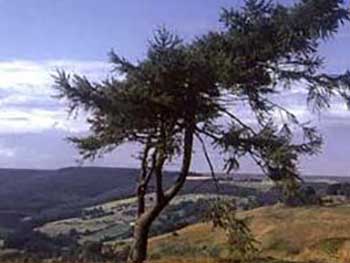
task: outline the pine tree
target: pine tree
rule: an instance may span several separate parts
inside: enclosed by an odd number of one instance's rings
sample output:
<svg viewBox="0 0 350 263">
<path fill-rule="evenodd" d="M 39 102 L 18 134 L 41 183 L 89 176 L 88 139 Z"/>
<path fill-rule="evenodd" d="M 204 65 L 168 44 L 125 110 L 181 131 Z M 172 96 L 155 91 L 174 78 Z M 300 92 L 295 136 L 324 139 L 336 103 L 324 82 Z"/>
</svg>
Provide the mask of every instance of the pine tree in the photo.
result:
<svg viewBox="0 0 350 263">
<path fill-rule="evenodd" d="M 325 60 L 319 56 L 318 48 L 320 43 L 331 38 L 338 30 L 339 26 L 349 20 L 349 14 L 341 0 L 303 0 L 291 6 L 284 6 L 263 0 L 247 0 L 243 9 L 224 9 L 221 15 L 223 30 L 210 32 L 188 43 L 164 29 L 159 30 L 149 45 L 147 57 L 135 64 L 111 51 L 110 57 L 116 76 L 95 84 L 83 76 L 75 75 L 71 76 L 63 71 L 57 73 L 55 80 L 58 97 L 66 99 L 71 112 L 80 109 L 87 111 L 89 116 L 90 136 L 70 139 L 79 149 L 83 158 L 93 158 L 112 151 L 122 144 L 129 142 L 137 143 L 140 147 L 140 173 L 137 185 L 138 212 L 134 232 L 134 241 L 129 261 L 142 262 L 146 259 L 148 234 L 152 223 L 182 188 L 190 171 L 194 140 L 202 144 L 204 153 L 210 168 L 214 172 L 206 147 L 208 141 L 225 155 L 225 167 L 228 172 L 239 168 L 239 159 L 249 156 L 260 166 L 263 172 L 275 181 L 281 183 L 290 191 L 296 188 L 299 180 L 298 165 L 299 156 L 318 154 L 323 140 L 315 128 L 299 121 L 296 116 L 273 98 L 285 96 L 292 89 L 304 89 L 308 92 L 307 101 L 316 111 L 329 106 L 332 96 L 340 96 L 350 103 L 350 72 L 336 75 L 321 71 Z M 164 165 L 176 158 L 181 158 L 181 165 L 177 180 L 168 190 L 163 187 Z M 155 200 L 146 210 L 145 197 L 151 178 L 156 179 Z M 248 121 L 236 113 L 242 109 L 251 114 L 253 121 Z M 283 118 L 276 118 L 276 113 L 280 113 Z"/>
</svg>

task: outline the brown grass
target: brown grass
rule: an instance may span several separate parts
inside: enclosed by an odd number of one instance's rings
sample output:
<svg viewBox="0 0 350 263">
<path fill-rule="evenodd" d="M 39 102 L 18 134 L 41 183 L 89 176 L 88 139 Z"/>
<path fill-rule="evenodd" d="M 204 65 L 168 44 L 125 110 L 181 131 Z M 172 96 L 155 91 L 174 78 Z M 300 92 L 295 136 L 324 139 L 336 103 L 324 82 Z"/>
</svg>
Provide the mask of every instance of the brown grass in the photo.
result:
<svg viewBox="0 0 350 263">
<path fill-rule="evenodd" d="M 339 263 L 350 263 L 350 206 L 334 207 L 318 207 L 289 208 L 273 207 L 261 208 L 239 214 L 242 217 L 252 217 L 250 226 L 256 238 L 260 241 L 260 245 L 263 255 L 286 260 L 299 260 L 303 261 L 314 260 L 322 260 L 328 263 L 334 262 Z M 163 245 L 176 247 L 179 246 L 185 247 L 195 246 L 200 247 L 219 246 L 225 244 L 225 236 L 223 232 L 219 230 L 213 230 L 209 224 L 200 224 L 188 227 L 178 231 L 177 235 L 170 234 L 155 238 L 150 241 L 150 248 L 151 254 L 155 251 L 159 251 Z M 331 247 L 330 251 L 326 251 L 328 246 Z"/>
</svg>

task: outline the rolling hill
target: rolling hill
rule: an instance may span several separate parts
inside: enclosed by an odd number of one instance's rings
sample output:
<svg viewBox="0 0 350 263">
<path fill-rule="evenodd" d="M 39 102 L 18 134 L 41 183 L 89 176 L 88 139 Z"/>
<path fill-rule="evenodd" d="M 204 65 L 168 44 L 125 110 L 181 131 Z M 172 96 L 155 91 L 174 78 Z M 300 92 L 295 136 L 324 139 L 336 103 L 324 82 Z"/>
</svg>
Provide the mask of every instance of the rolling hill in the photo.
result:
<svg viewBox="0 0 350 263">
<path fill-rule="evenodd" d="M 71 167 L 55 170 L 38 170 L 0 169 L 0 234 L 16 227 L 24 221 L 29 222 L 34 225 L 39 225 L 48 222 L 79 216 L 83 208 L 105 203 L 111 201 L 119 200 L 133 196 L 135 191 L 135 182 L 139 173 L 137 169 L 123 168 L 81 167 Z M 190 180 L 186 184 L 181 193 L 216 193 L 217 190 L 213 182 L 209 179 L 203 180 Z M 238 194 L 247 195 L 254 194 L 255 190 L 248 187 L 237 187 L 230 185 L 223 185 L 221 188 L 221 193 Z M 176 177 L 174 172 L 168 172 L 163 184 L 166 188 Z"/>
<path fill-rule="evenodd" d="M 12 228 L 17 226 L 19 222 L 25 218 L 30 218 L 39 221 L 46 221 L 73 216 L 79 213 L 80 208 L 115 199 L 129 196 L 133 193 L 135 176 L 137 173 L 137 169 L 122 169 L 88 167 L 86 168 L 67 168 L 56 170 L 27 170 L 5 169 L 0 169 L 0 226 L 4 228 Z"/>
<path fill-rule="evenodd" d="M 277 206 L 265 207 L 241 213 L 239 217 L 247 217 L 251 218 L 250 226 L 255 236 L 260 243 L 259 246 L 262 252 L 263 258 L 274 258 L 280 260 L 288 260 L 302 262 L 346 263 L 350 262 L 350 205 L 345 206 L 331 207 L 310 207 L 288 208 L 281 206 Z M 200 262 L 200 259 L 210 262 L 214 262 L 216 257 L 225 256 L 225 235 L 222 230 L 215 229 L 209 224 L 202 223 L 187 227 L 177 232 L 153 238 L 150 242 L 151 259 L 162 259 L 166 262 Z"/>
</svg>

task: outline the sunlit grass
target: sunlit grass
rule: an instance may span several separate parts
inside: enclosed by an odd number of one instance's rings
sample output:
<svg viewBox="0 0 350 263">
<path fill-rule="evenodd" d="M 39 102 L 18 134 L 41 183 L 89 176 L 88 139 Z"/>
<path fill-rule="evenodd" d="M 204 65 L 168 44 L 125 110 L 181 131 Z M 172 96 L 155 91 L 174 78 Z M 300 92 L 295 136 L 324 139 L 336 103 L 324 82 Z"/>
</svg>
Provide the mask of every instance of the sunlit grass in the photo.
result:
<svg viewBox="0 0 350 263">
<path fill-rule="evenodd" d="M 328 263 L 334 262 L 339 263 L 348 263 L 350 256 L 350 206 L 343 206 L 341 207 L 309 207 L 293 208 L 275 207 L 261 208 L 239 214 L 242 216 L 252 218 L 250 226 L 255 236 L 260 242 L 261 255 L 264 257 L 271 257 L 283 260 L 289 260 L 305 262 L 312 260 L 324 260 Z M 150 245 L 151 256 L 158 258 L 163 258 L 167 256 L 182 258 L 190 257 L 191 253 L 196 257 L 210 258 L 213 254 L 217 255 L 221 258 L 225 258 L 225 248 L 219 253 L 217 248 L 221 246 L 225 247 L 225 236 L 223 232 L 219 230 L 213 230 L 210 224 L 205 224 L 201 223 L 178 231 L 176 235 L 170 234 L 155 238 L 151 240 Z"/>
</svg>

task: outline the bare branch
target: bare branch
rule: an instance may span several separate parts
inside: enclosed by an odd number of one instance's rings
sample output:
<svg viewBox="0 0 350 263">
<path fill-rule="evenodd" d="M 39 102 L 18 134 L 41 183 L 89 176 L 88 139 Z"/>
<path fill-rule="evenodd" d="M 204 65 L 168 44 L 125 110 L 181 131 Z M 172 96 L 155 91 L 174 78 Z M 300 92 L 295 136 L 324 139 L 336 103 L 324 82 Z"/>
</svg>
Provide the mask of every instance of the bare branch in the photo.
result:
<svg viewBox="0 0 350 263">
<path fill-rule="evenodd" d="M 212 163 L 209 155 L 204 141 L 198 132 L 195 132 L 196 136 L 200 142 L 202 146 L 203 152 L 209 167 L 211 172 L 211 175 L 215 185 L 217 191 L 220 191 L 220 186 L 219 188 L 218 180 L 215 173 L 214 167 Z"/>
</svg>

